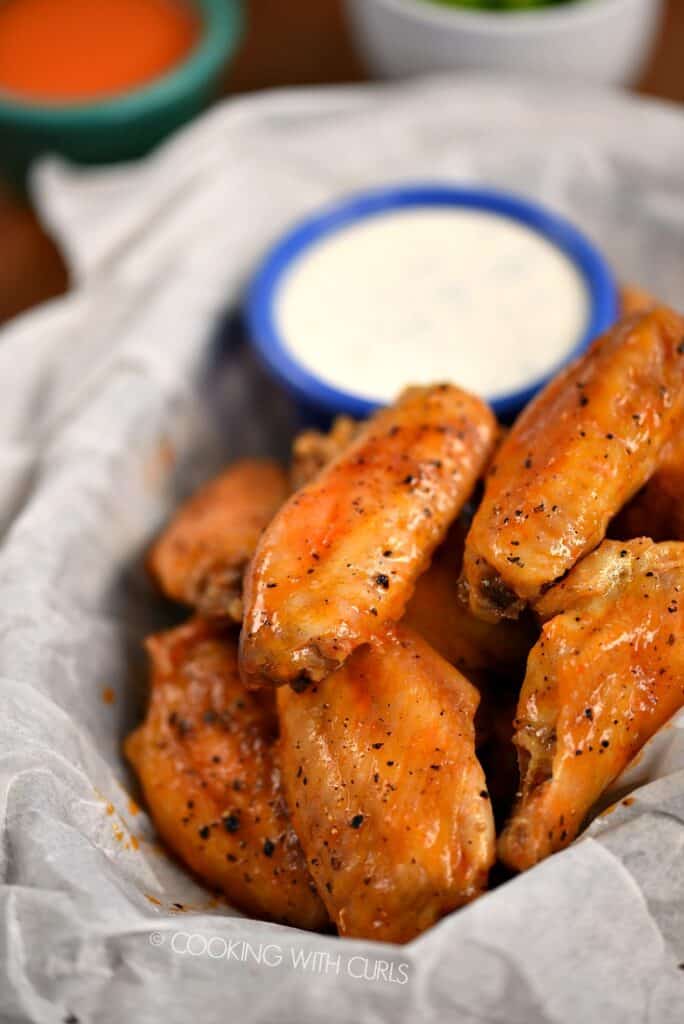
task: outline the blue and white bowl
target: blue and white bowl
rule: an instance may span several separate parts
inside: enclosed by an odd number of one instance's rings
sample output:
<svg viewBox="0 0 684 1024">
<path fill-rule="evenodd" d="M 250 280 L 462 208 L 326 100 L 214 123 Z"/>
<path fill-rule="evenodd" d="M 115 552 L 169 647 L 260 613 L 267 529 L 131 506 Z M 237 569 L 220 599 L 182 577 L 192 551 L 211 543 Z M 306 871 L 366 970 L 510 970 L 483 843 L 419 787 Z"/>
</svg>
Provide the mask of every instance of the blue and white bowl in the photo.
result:
<svg viewBox="0 0 684 1024">
<path fill-rule="evenodd" d="M 443 209 L 479 211 L 515 222 L 546 241 L 571 264 L 585 297 L 581 329 L 544 371 L 513 382 L 503 373 L 495 388 L 484 392 L 459 377 L 458 369 L 438 376 L 481 393 L 501 419 L 510 419 L 566 363 L 577 357 L 597 335 L 609 327 L 617 318 L 619 301 L 616 281 L 604 258 L 589 240 L 571 224 L 536 203 L 501 191 L 482 188 L 464 188 L 445 185 L 419 185 L 370 191 L 333 204 L 298 224 L 273 246 L 252 281 L 246 304 L 247 326 L 252 343 L 264 364 L 307 411 L 318 417 L 343 413 L 363 418 L 391 397 L 372 394 L 357 341 L 353 370 L 347 363 L 344 386 L 335 380 L 335 372 L 322 373 L 302 359 L 282 323 L 282 297 L 295 272 L 304 269 L 306 260 L 322 251 L 325 243 L 352 229 L 400 212 Z M 338 309 L 324 307 L 316 320 L 316 345 L 324 346 L 333 329 L 334 318 L 345 314 L 345 280 L 335 280 L 335 295 L 340 294 Z M 423 381 L 425 357 L 418 339 L 415 348 L 415 368 L 410 368 L 400 386 Z M 476 338 L 453 338 L 454 352 L 460 347 L 459 359 L 464 360 L 464 345 L 473 358 L 487 356 Z M 327 355 L 328 365 L 350 360 L 343 341 Z M 399 279 L 395 302 L 401 309 L 402 293 L 409 290 L 411 271 L 407 264 L 405 283 Z M 497 302 L 497 282 L 494 278 L 483 291 L 483 302 Z M 362 339 L 369 352 L 378 339 L 369 327 L 367 342 Z M 516 287 L 526 288 L 524 268 L 518 268 Z M 458 287 L 458 266 L 453 265 L 454 289 Z M 504 336 L 508 326 L 502 319 L 501 330 Z M 530 295 L 530 306 L 533 311 L 535 296 Z M 351 375 L 359 386 L 348 384 Z M 384 355 L 391 364 L 390 350 Z M 492 353 L 494 369 L 497 354 Z"/>
</svg>

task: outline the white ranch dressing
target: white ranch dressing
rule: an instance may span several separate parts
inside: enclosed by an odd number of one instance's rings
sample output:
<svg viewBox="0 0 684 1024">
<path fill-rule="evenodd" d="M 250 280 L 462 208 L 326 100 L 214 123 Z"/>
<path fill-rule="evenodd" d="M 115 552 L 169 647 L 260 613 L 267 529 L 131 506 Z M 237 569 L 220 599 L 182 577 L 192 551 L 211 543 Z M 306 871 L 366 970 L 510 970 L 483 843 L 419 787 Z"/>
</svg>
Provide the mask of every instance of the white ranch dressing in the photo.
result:
<svg viewBox="0 0 684 1024">
<path fill-rule="evenodd" d="M 391 401 L 406 384 L 449 380 L 490 399 L 521 388 L 558 366 L 578 342 L 588 324 L 589 300 L 584 280 L 572 261 L 555 245 L 516 220 L 483 211 L 456 207 L 417 207 L 369 217 L 324 238 L 300 255 L 283 275 L 275 300 L 275 318 L 286 348 L 303 367 L 327 384 L 377 402 Z"/>
</svg>

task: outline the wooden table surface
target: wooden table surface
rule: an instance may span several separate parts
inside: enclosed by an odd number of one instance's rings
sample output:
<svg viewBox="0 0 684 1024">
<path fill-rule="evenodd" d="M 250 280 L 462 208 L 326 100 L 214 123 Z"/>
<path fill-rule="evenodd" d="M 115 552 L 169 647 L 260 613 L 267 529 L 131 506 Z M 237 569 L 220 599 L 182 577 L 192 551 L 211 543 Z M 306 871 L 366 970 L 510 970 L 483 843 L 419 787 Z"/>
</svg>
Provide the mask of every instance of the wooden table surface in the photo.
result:
<svg viewBox="0 0 684 1024">
<path fill-rule="evenodd" d="M 364 80 L 364 69 L 354 50 L 344 19 L 343 0 L 248 0 L 248 29 L 241 52 L 226 77 L 225 90 L 233 93 L 283 85 L 354 81 Z M 67 273 L 56 247 L 43 231 L 29 207 L 19 202 L 0 186 L 0 324 L 19 312 L 68 288 Z M 684 0 L 668 0 L 664 24 L 652 58 L 639 86 L 639 91 L 684 103 Z"/>
</svg>

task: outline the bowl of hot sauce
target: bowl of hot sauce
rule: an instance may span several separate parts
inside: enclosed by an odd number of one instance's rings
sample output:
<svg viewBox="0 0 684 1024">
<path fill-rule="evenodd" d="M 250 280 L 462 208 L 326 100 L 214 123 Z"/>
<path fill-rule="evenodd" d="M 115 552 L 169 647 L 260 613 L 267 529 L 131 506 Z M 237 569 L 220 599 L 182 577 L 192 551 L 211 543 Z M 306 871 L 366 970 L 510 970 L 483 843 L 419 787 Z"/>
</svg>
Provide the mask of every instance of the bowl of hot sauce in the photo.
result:
<svg viewBox="0 0 684 1024">
<path fill-rule="evenodd" d="M 0 172 L 20 184 L 34 158 L 49 151 L 83 163 L 105 163 L 138 158 L 202 109 L 212 97 L 224 69 L 240 40 L 243 17 L 242 0 L 14 0 L 0 0 Z"/>
</svg>

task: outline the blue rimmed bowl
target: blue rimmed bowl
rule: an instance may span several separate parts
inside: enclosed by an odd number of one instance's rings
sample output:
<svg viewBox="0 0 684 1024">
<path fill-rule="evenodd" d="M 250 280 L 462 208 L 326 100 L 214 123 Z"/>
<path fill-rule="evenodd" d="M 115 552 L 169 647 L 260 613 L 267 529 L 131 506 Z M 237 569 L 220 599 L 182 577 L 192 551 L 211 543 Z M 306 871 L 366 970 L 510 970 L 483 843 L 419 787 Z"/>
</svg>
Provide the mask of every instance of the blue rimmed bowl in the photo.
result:
<svg viewBox="0 0 684 1024">
<path fill-rule="evenodd" d="M 278 296 L 287 276 L 297 263 L 315 247 L 340 231 L 367 220 L 410 208 L 454 207 L 482 211 L 516 221 L 537 233 L 553 245 L 571 261 L 580 276 L 586 292 L 588 315 L 584 328 L 562 359 L 547 372 L 530 380 L 524 386 L 507 389 L 503 379 L 495 395 L 483 395 L 500 418 L 506 420 L 515 415 L 561 366 L 577 357 L 595 337 L 610 326 L 618 317 L 619 299 L 616 281 L 604 258 L 591 242 L 573 225 L 534 202 L 503 191 L 486 188 L 467 188 L 432 184 L 380 189 L 353 196 L 326 208 L 298 224 L 274 245 L 258 270 L 249 288 L 245 310 L 249 338 L 259 357 L 275 378 L 296 398 L 306 415 L 318 419 L 343 413 L 360 418 L 368 416 L 380 403 L 358 393 L 340 388 L 319 377 L 300 361 L 288 345 L 278 320 Z M 320 325 L 321 337 L 325 336 L 325 321 Z"/>
<path fill-rule="evenodd" d="M 98 101 L 40 103 L 0 90 L 0 172 L 21 188 L 32 160 L 45 153 L 57 153 L 79 163 L 107 163 L 137 158 L 198 113 L 213 96 L 224 68 L 240 42 L 243 28 L 243 0 L 191 0 L 202 22 L 198 41 L 186 58 L 167 73 L 140 87 Z"/>
</svg>

